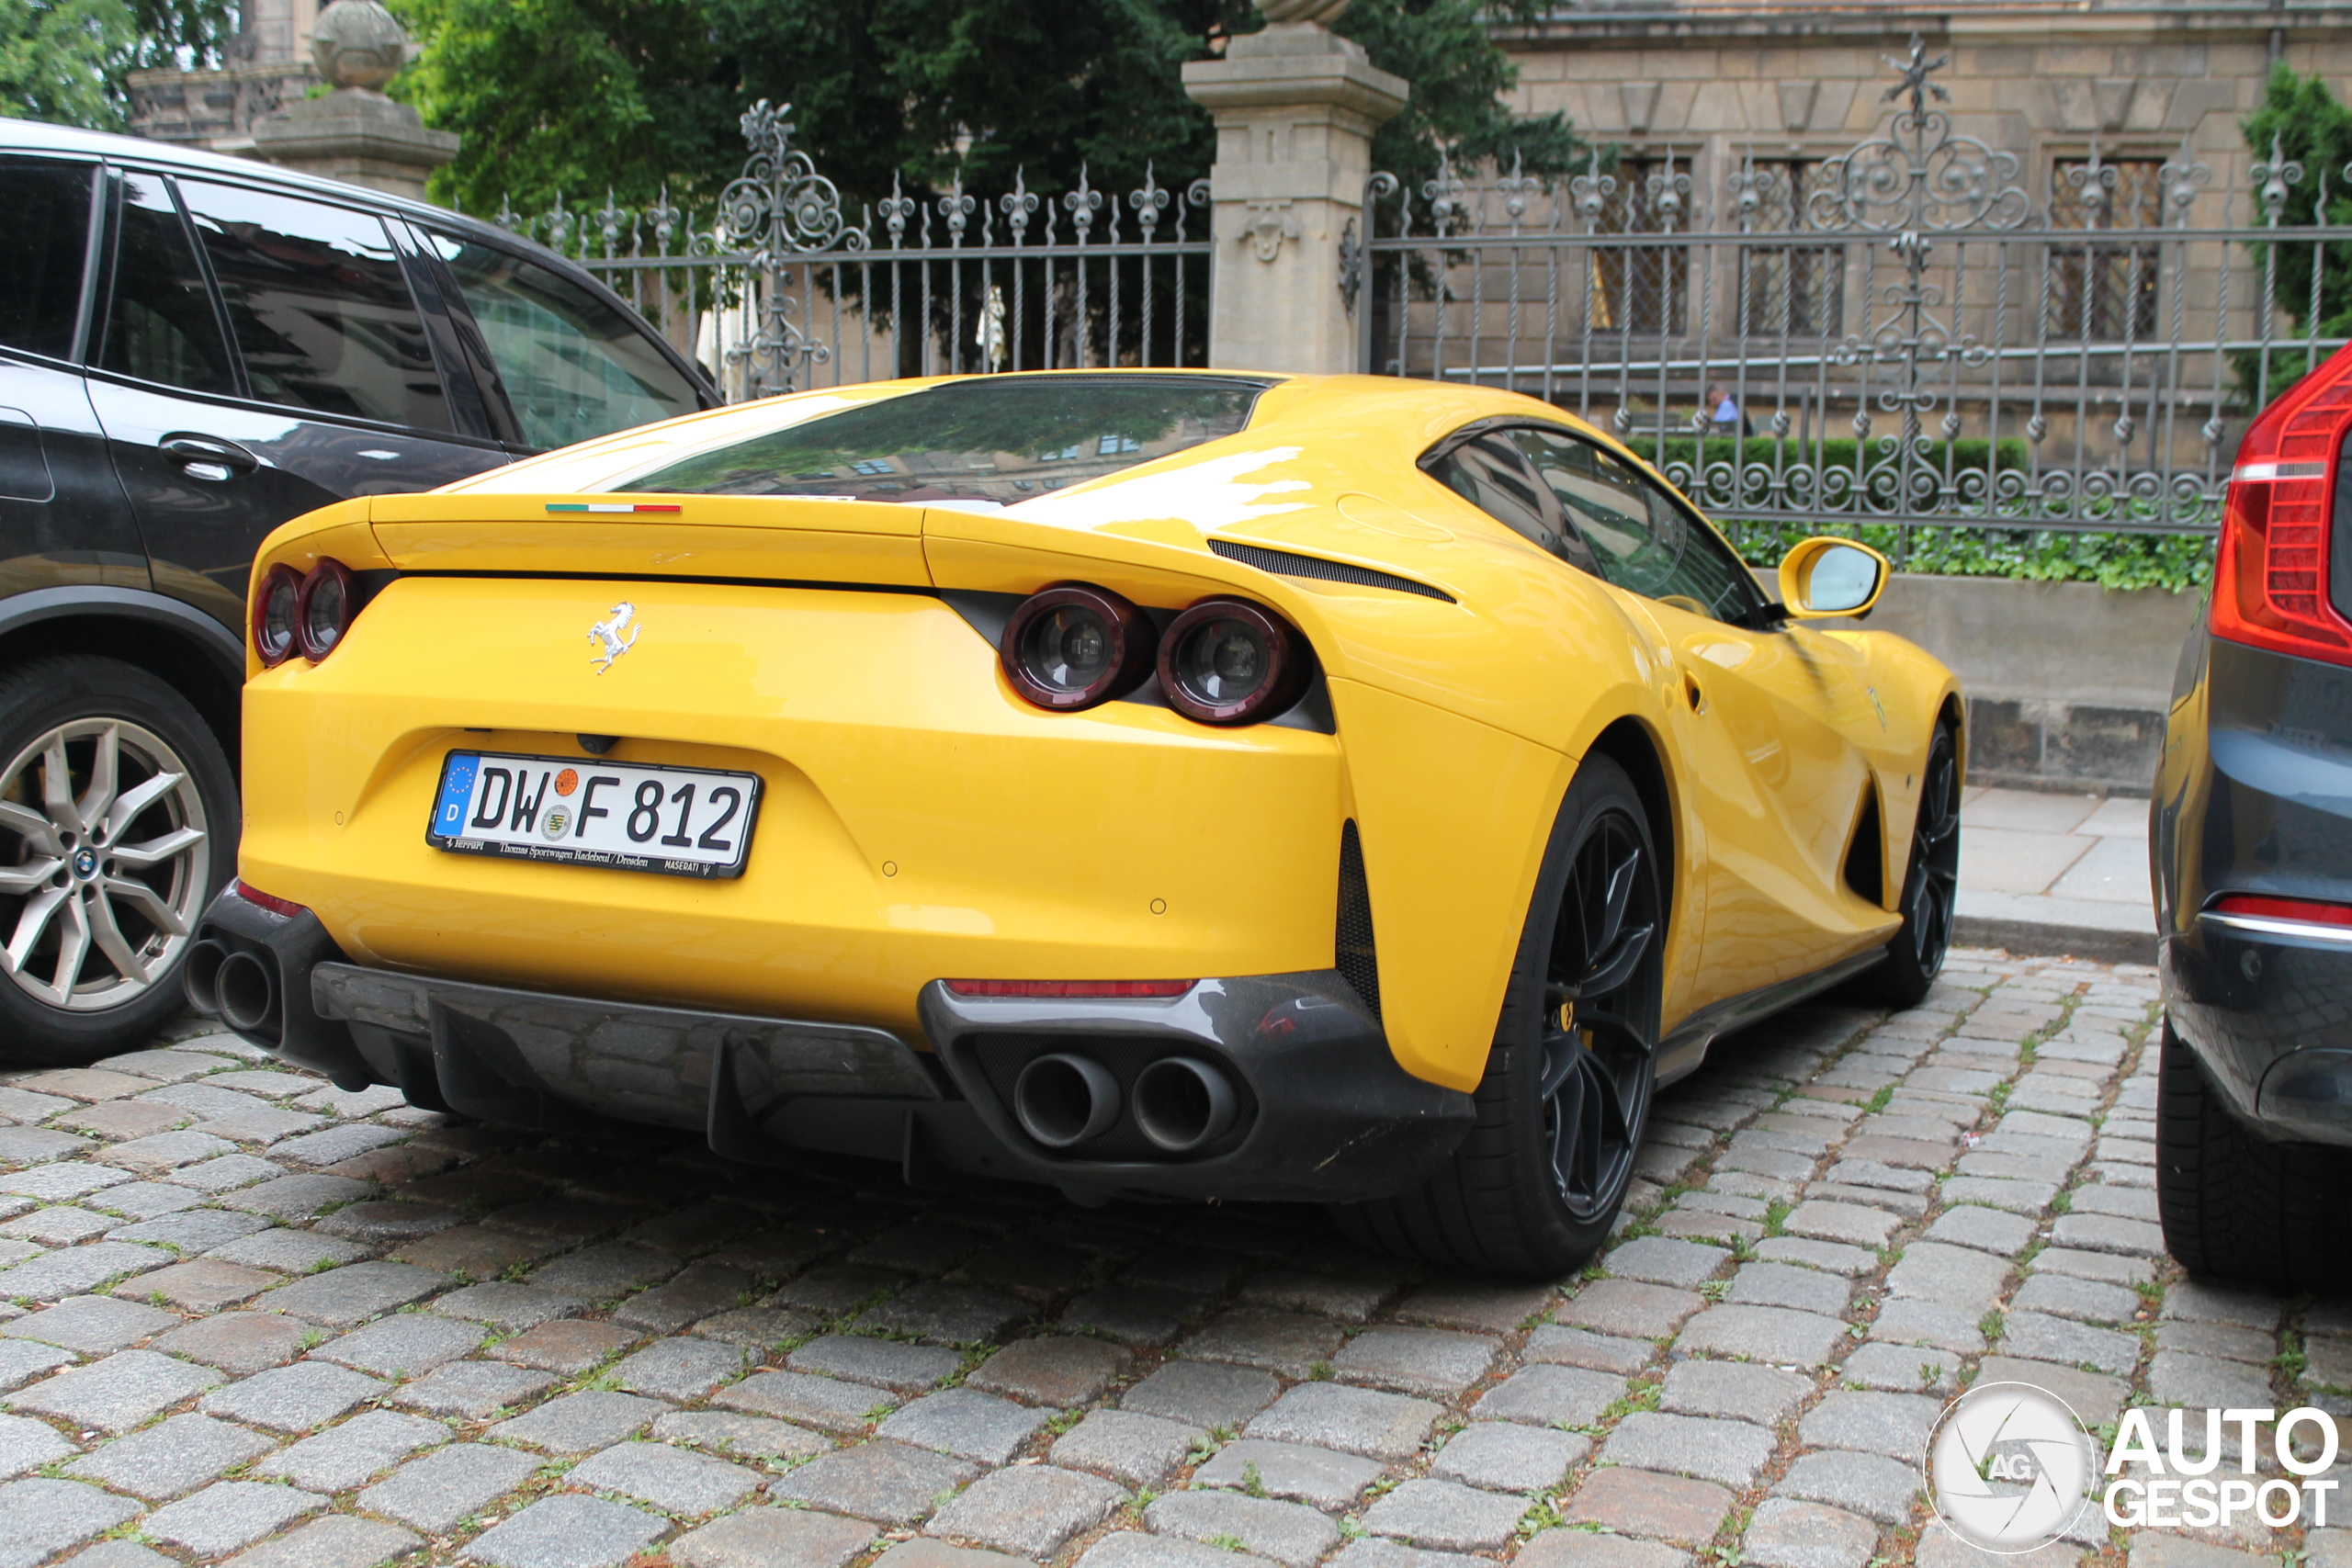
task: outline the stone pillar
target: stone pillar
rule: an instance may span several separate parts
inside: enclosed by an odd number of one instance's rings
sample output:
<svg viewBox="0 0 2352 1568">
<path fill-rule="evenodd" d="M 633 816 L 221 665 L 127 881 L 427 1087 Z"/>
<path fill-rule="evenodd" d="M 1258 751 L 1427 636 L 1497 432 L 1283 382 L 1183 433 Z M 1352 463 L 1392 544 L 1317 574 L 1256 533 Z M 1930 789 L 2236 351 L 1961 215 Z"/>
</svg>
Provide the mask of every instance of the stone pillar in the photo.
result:
<svg viewBox="0 0 2352 1568">
<path fill-rule="evenodd" d="M 1328 27 L 1348 0 L 1263 0 L 1267 28 L 1232 41 L 1224 59 L 1187 63 L 1182 73 L 1187 94 L 1213 112 L 1219 140 L 1211 179 L 1214 237 L 1209 362 L 1215 367 L 1297 373 L 1339 373 L 1357 371 L 1358 338 L 1340 293 L 1340 246 L 1351 219 L 1363 238 L 1363 199 L 1374 129 L 1405 107 L 1409 84 L 1370 65 L 1361 47 L 1329 33 Z"/>
<path fill-rule="evenodd" d="M 321 75 L 335 90 L 289 105 L 281 115 L 254 122 L 248 155 L 304 172 L 422 200 L 428 174 L 455 156 L 460 140 L 454 134 L 424 129 L 417 109 L 388 99 L 379 89 L 407 62 L 411 48 L 405 30 L 378 0 L 339 0 L 319 15 L 311 35 L 312 53 Z"/>
</svg>

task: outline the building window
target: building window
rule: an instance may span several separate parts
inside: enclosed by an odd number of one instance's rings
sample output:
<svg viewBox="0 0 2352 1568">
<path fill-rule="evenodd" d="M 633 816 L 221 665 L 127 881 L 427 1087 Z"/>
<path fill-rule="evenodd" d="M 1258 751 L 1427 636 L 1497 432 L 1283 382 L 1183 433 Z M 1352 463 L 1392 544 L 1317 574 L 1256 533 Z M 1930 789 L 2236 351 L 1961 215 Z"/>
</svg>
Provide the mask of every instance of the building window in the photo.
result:
<svg viewBox="0 0 2352 1568">
<path fill-rule="evenodd" d="M 1590 318 L 1595 330 L 1649 334 L 1678 334 L 1687 331 L 1690 273 L 1687 243 L 1679 240 L 1670 245 L 1595 249 L 1590 288 Z M 1692 173 L 1689 159 L 1622 159 L 1614 172 L 1616 186 L 1592 226 L 1598 234 L 1688 232 L 1690 196 L 1669 218 L 1659 200 L 1675 176 Z"/>
<path fill-rule="evenodd" d="M 2052 175 L 2052 228 L 2100 233 L 2150 232 L 2151 239 L 2116 243 L 2052 243 L 2050 258 L 2049 307 L 2052 336 L 2075 342 L 2115 342 L 2154 336 L 2156 321 L 2160 246 L 2153 233 L 2161 228 L 2160 159 L 2126 159 L 2101 163 L 2096 178 L 2088 159 L 2057 159 Z"/>
<path fill-rule="evenodd" d="M 1739 298 L 1742 332 L 1757 336 L 1831 336 L 1841 333 L 1845 253 L 1842 245 L 1749 245 L 1742 246 Z M 1747 223 L 1750 233 L 1760 235 L 1802 234 L 1815 229 L 1808 209 L 1815 193 L 1835 187 L 1835 175 L 1821 160 L 1770 160 L 1751 164 L 1758 203 Z"/>
</svg>

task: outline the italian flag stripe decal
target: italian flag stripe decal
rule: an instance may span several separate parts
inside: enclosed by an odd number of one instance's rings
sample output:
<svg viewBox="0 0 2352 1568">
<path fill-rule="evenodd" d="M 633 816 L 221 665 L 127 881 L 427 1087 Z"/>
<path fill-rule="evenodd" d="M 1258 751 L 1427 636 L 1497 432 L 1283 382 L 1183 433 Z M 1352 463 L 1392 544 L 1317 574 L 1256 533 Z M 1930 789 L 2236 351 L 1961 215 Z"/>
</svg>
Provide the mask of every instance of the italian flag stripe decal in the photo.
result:
<svg viewBox="0 0 2352 1568">
<path fill-rule="evenodd" d="M 551 502 L 546 504 L 545 511 L 551 513 L 677 513 L 683 511 L 680 503 L 619 503 Z"/>
</svg>

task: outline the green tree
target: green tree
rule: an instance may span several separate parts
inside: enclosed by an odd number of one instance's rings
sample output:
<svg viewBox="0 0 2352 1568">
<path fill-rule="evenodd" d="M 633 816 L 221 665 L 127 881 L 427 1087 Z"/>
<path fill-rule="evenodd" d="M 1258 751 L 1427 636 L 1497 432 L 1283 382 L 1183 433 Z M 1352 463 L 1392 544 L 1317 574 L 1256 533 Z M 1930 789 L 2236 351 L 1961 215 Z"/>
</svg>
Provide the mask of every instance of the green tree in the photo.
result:
<svg viewBox="0 0 2352 1568">
<path fill-rule="evenodd" d="M 2352 225 L 2352 183 L 2344 173 L 2352 156 L 2352 108 L 2341 104 L 2318 74 L 2303 79 L 2282 62 L 2268 79 L 2262 106 L 2241 123 L 2246 144 L 2259 162 L 2268 163 L 2275 145 L 2281 159 L 2302 164 L 2302 178 L 2289 186 L 2278 224 L 2281 231 L 2320 224 Z M 2317 332 L 2321 339 L 2352 336 L 2352 245 L 2339 241 L 2324 244 L 2289 239 L 2256 247 L 2256 266 L 2276 263 L 2276 302 L 2304 334 L 2311 330 L 2313 268 L 2320 268 Z M 2306 355 L 2291 343 L 2272 350 L 2266 377 L 2261 355 L 2251 350 L 2233 355 L 2241 392 L 2256 407 L 2273 399 L 2306 373 Z M 2256 190 L 2251 219 L 2261 223 L 2267 216 Z"/>
<path fill-rule="evenodd" d="M 119 129 L 123 121 L 123 101 L 118 90 L 119 69 L 137 41 L 132 13 L 124 0 L 0 0 L 0 112 L 21 118 L 100 129 Z"/>
</svg>

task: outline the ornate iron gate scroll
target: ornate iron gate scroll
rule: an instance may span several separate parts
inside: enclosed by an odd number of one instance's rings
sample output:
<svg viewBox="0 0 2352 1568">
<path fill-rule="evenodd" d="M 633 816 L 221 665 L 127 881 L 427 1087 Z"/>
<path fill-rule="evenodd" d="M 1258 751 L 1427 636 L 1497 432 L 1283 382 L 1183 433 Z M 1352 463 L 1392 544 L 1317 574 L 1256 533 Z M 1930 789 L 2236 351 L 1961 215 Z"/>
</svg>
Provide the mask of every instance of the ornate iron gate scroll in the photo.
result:
<svg viewBox="0 0 2352 1568">
<path fill-rule="evenodd" d="M 1884 100 L 1900 103 L 1881 132 L 1837 157 L 1812 162 L 1747 155 L 1720 177 L 1728 212 L 1710 209 L 1694 157 L 1666 148 L 1550 183 L 1511 170 L 1475 180 L 1447 163 L 1416 192 L 1379 173 L 1366 189 L 1374 231 L 1342 262 L 1341 296 L 1355 303 L 1366 371 L 1489 384 L 1530 393 L 1612 428 L 1718 517 L 1770 526 L 1964 525 L 2041 530 L 2200 534 L 2215 528 L 2235 438 L 2251 410 L 2248 391 L 2309 367 L 2345 341 L 2318 333 L 2320 264 L 2307 301 L 2279 299 L 2281 256 L 2306 246 L 2316 265 L 2352 228 L 2282 224 L 2289 190 L 2309 173 L 2274 152 L 2250 172 L 2260 220 L 2232 226 L 2236 196 L 2183 148 L 2166 159 L 2058 159 L 2048 208 L 2035 208 L 2016 157 L 1953 131 L 1924 45 L 1916 37 Z M 1703 394 L 1726 391 L 1738 417 L 1718 423 Z"/>
<path fill-rule="evenodd" d="M 1030 191 L 1018 175 L 1012 190 L 991 199 L 956 189 L 926 201 L 894 191 L 850 218 L 839 190 L 791 141 L 790 107 L 761 101 L 741 117 L 749 160 L 700 222 L 662 197 L 650 208 L 577 210 L 558 198 L 547 211 L 527 218 L 503 208 L 496 221 L 582 262 L 715 375 L 730 401 L 892 377 L 1116 365 L 1174 366 L 1203 361 L 1210 242 L 1206 235 L 1207 181 L 1174 192 L 1152 179 L 1125 195 L 1094 189 L 1082 167 L 1075 187 L 1055 197 Z"/>
</svg>

